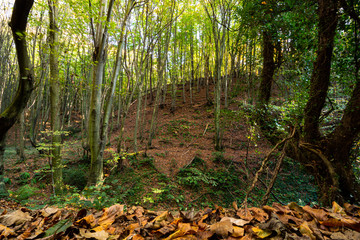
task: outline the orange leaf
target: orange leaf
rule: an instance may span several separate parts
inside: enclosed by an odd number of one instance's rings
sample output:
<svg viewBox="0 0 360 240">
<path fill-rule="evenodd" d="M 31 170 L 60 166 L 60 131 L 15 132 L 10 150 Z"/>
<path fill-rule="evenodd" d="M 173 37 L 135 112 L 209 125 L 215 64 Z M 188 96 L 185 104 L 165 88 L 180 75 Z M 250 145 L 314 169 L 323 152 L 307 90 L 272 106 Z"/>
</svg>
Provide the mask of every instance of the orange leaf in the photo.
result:
<svg viewBox="0 0 360 240">
<path fill-rule="evenodd" d="M 0 225 L 0 233 L 1 231 L 0 239 L 5 238 L 7 238 L 9 236 L 13 236 L 15 235 L 15 231 L 12 229 L 5 226 L 1 224 Z"/>
<path fill-rule="evenodd" d="M 320 221 L 324 221 L 328 219 L 329 213 L 327 212 L 323 209 L 314 209 L 307 205 L 303 207 L 303 210 L 307 212 L 314 218 L 315 218 Z"/>
<path fill-rule="evenodd" d="M 79 220 L 77 220 L 74 224 L 74 225 L 79 227 L 82 228 L 93 228 L 95 225 L 95 219 L 93 215 L 91 214 L 89 215 L 88 215 Z"/>
</svg>

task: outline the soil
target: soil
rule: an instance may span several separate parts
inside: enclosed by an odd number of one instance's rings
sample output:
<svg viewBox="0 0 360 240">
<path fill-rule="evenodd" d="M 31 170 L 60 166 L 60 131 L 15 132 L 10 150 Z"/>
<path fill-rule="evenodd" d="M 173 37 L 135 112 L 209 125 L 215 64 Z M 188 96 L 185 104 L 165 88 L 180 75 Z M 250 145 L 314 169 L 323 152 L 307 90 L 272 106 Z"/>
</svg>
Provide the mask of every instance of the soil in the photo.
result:
<svg viewBox="0 0 360 240">
<path fill-rule="evenodd" d="M 179 169 L 189 165 L 196 156 L 204 160 L 208 168 L 215 168 L 213 159 L 216 152 L 214 148 L 214 106 L 207 102 L 205 87 L 198 90 L 193 85 L 191 102 L 189 87 L 188 85 L 185 92 L 186 102 L 183 101 L 182 88 L 179 84 L 175 111 L 171 111 L 171 98 L 169 90 L 164 103 L 160 106 L 157 119 L 157 131 L 151 147 L 147 147 L 147 141 L 153 109 L 153 101 L 149 93 L 147 99 L 146 109 L 142 109 L 142 117 L 145 112 L 145 120 L 141 126 L 139 135 L 145 137 L 138 139 L 138 153 L 153 157 L 155 166 L 158 171 L 169 176 L 176 174 Z M 229 106 L 222 119 L 222 141 L 224 157 L 231 160 L 243 168 L 251 168 L 258 165 L 271 148 L 270 144 L 262 137 L 254 126 L 250 124 L 246 114 L 236 116 L 234 110 L 239 110 L 242 105 L 246 104 L 247 99 L 245 95 L 239 95 L 229 100 Z M 17 145 L 17 136 L 18 126 L 14 126 L 9 133 L 7 143 L 7 155 L 8 159 L 5 164 L 6 176 L 12 179 L 19 179 L 22 173 L 27 172 L 33 176 L 35 172 L 49 164 L 49 159 L 41 156 L 27 142 L 26 161 L 20 163 L 14 149 Z M 134 146 L 133 141 L 137 103 L 135 100 L 131 105 L 125 123 L 122 151 L 129 153 L 134 153 Z M 84 152 L 81 142 L 81 132 L 65 139 L 62 157 L 70 162 L 75 162 L 82 158 Z M 111 159 L 117 148 L 117 140 L 120 133 L 116 113 L 112 120 L 112 130 L 110 136 L 110 145 L 105 148 L 104 160 Z M 42 193 L 37 195 L 35 199 L 46 202 L 51 194 L 51 189 L 50 185 L 42 189 Z M 72 113 L 72 129 L 80 128 L 80 114 Z M 11 183 L 10 190 L 16 190 L 18 186 Z M 130 164 L 125 161 L 125 165 Z"/>
</svg>

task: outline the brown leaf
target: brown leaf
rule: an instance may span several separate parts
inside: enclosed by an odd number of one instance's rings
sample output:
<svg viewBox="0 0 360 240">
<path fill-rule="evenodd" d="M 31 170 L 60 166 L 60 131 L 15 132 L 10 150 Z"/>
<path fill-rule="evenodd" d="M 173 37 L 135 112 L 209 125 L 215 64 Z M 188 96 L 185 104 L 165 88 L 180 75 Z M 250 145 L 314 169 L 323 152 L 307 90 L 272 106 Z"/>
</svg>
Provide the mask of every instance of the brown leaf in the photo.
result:
<svg viewBox="0 0 360 240">
<path fill-rule="evenodd" d="M 19 236 L 16 238 L 19 240 L 30 239 L 32 235 L 33 234 L 31 234 L 34 229 L 38 226 L 40 225 L 43 220 L 42 218 L 38 218 L 35 222 L 32 222 L 28 228 Z M 35 237 L 41 233 L 39 233 L 36 235 L 34 233 L 33 237 L 35 238 Z"/>
<path fill-rule="evenodd" d="M 75 223 L 74 221 L 74 225 L 80 228 L 93 228 L 95 225 L 95 219 L 93 215 L 91 214 L 87 216 L 86 216 L 81 219 L 76 221 Z"/>
<path fill-rule="evenodd" d="M 140 234 L 137 234 L 135 235 L 130 239 L 135 240 L 144 240 L 144 236 L 143 238 Z"/>
<path fill-rule="evenodd" d="M 0 225 L 0 230 L 1 236 L 0 234 L 0 239 L 7 238 L 8 236 L 12 236 L 16 235 L 15 231 L 12 229 L 5 226 L 1 224 Z"/>
<path fill-rule="evenodd" d="M 360 217 L 360 207 L 354 205 L 348 204 L 350 203 L 345 203 L 344 206 L 345 210 L 347 213 L 348 214 L 352 216 L 359 217 Z"/>
<path fill-rule="evenodd" d="M 238 207 L 236 201 L 233 201 L 232 204 L 232 206 L 236 212 L 238 209 Z"/>
<path fill-rule="evenodd" d="M 338 213 L 342 215 L 346 215 L 345 210 L 338 204 L 334 201 L 332 204 L 332 212 L 334 213 Z"/>
<path fill-rule="evenodd" d="M 17 225 L 19 225 L 32 220 L 32 218 L 28 212 L 24 212 L 20 210 L 16 210 L 16 211 L 0 216 L 0 224 L 2 224 L 6 226 Z"/>
<path fill-rule="evenodd" d="M 310 214 L 313 218 L 315 218 L 319 221 L 324 221 L 328 219 L 329 213 L 323 209 L 315 209 L 310 207 L 310 206 L 307 205 L 303 207 L 303 210 Z"/>
<path fill-rule="evenodd" d="M 292 224 L 296 225 L 300 225 L 302 224 L 304 220 L 298 218 L 293 216 L 279 213 L 276 214 L 279 219 L 283 224 L 287 225 Z"/>
<path fill-rule="evenodd" d="M 235 226 L 233 228 L 233 232 L 231 234 L 232 237 L 240 237 L 244 236 L 244 228 L 239 227 Z"/>
<path fill-rule="evenodd" d="M 196 236 L 192 235 L 186 235 L 184 236 L 182 236 L 174 239 L 178 240 L 197 240 L 198 238 Z"/>
<path fill-rule="evenodd" d="M 167 211 L 164 212 L 158 216 L 152 221 L 151 222 L 146 224 L 145 228 L 156 229 L 158 229 L 162 227 L 167 225 L 168 222 L 173 221 L 173 218 L 171 214 Z"/>
<path fill-rule="evenodd" d="M 240 209 L 237 211 L 237 215 L 241 218 L 250 221 L 254 219 L 262 223 L 269 219 L 269 215 L 263 210 L 259 208 L 253 207 L 251 208 L 244 209 Z"/>
<path fill-rule="evenodd" d="M 124 206 L 125 205 L 121 205 L 117 204 L 105 209 L 104 207 L 103 211 L 103 215 L 98 219 L 97 224 L 98 224 L 104 228 L 106 230 L 115 220 L 115 218 L 123 214 Z"/>
<path fill-rule="evenodd" d="M 224 217 L 219 221 L 223 222 L 221 221 L 229 221 L 234 225 L 242 227 L 245 225 L 250 223 L 250 221 L 242 220 L 244 219 L 239 219 L 228 217 Z"/>
<path fill-rule="evenodd" d="M 246 208 L 247 209 L 239 209 L 237 212 L 237 216 L 238 216 L 242 219 L 249 221 L 253 220 L 254 218 L 255 217 L 251 214 L 250 210 Z"/>
<path fill-rule="evenodd" d="M 80 233 L 79 233 L 81 237 L 88 239 L 93 238 L 100 240 L 104 240 L 108 239 L 109 235 L 106 231 L 102 230 L 103 231 L 97 231 L 99 232 L 89 230 L 87 229 L 80 228 Z"/>
<path fill-rule="evenodd" d="M 216 232 L 215 233 L 219 236 L 226 237 L 233 232 L 233 226 L 229 219 L 224 221 L 218 222 L 210 226 L 210 231 Z"/>
<path fill-rule="evenodd" d="M 307 236 L 311 238 L 311 240 L 316 240 L 316 238 L 313 233 L 313 232 L 310 228 L 307 222 L 305 221 L 300 225 L 299 230 L 302 234 L 303 235 Z"/>
<path fill-rule="evenodd" d="M 357 220 L 352 219 L 348 218 L 330 218 L 324 221 L 320 221 L 321 224 L 328 227 L 336 227 L 334 228 L 341 227 L 347 227 L 356 231 L 360 232 L 360 222 Z"/>
<path fill-rule="evenodd" d="M 54 208 L 48 207 L 46 208 L 41 210 L 41 215 L 44 217 L 48 217 L 58 212 L 59 210 L 58 208 Z"/>
<path fill-rule="evenodd" d="M 207 239 L 211 238 L 214 234 L 214 232 L 210 231 L 206 230 L 208 231 L 198 231 L 196 235 L 197 237 L 197 239 Z"/>
<path fill-rule="evenodd" d="M 162 234 L 163 235 L 165 235 L 176 230 L 178 224 L 182 219 L 180 218 L 175 219 L 173 222 L 172 222 L 169 224 L 163 227 L 156 231 Z"/>
</svg>

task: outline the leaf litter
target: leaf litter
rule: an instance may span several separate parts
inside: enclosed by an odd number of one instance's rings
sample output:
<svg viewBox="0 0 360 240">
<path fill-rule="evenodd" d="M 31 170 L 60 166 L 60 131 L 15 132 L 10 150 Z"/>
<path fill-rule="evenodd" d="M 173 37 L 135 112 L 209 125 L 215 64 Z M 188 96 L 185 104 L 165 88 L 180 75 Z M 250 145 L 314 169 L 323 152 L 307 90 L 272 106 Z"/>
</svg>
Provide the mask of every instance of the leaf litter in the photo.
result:
<svg viewBox="0 0 360 240">
<path fill-rule="evenodd" d="M 67 208 L 46 207 L 38 210 L 32 210 L 22 207 L 5 209 L 1 208 L 0 225 L 0 239 L 96 239 L 100 240 L 113 239 L 137 240 L 158 239 L 174 240 L 199 239 L 226 239 L 233 240 L 237 239 L 246 240 L 254 239 L 297 240 L 360 239 L 360 207 L 345 203 L 343 207 L 334 202 L 331 209 L 306 206 L 302 207 L 293 202 L 283 206 L 275 202 L 271 206 L 240 208 L 234 203 L 234 209 L 227 209 L 217 206 L 213 209 L 208 208 L 195 212 L 194 210 L 173 212 L 167 211 L 151 211 L 139 206 L 127 207 L 117 204 L 99 211 L 83 209 L 79 210 Z"/>
</svg>

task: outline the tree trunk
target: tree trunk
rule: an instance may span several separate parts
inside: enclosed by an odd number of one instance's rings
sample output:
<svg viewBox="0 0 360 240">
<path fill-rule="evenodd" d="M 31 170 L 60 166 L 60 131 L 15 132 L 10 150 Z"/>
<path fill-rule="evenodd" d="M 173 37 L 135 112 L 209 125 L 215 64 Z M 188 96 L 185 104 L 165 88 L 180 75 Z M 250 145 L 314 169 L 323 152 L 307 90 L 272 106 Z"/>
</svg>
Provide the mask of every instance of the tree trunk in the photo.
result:
<svg viewBox="0 0 360 240">
<path fill-rule="evenodd" d="M 309 98 L 305 110 L 305 117 L 304 134 L 303 139 L 292 148 L 292 153 L 296 152 L 295 156 L 314 176 L 319 187 L 319 201 L 325 205 L 330 205 L 332 201 L 337 201 L 341 203 L 345 201 L 354 202 L 360 202 L 360 187 L 353 172 L 351 156 L 351 149 L 360 131 L 360 83 L 357 81 L 355 88 L 347 105 L 340 123 L 333 132 L 325 137 L 321 136 L 319 128 L 319 121 L 322 109 L 324 106 L 330 81 L 331 60 L 338 16 L 338 0 L 333 0 L 327 1 L 323 0 L 319 0 L 319 28 L 318 32 L 319 38 L 317 57 L 315 62 L 311 81 Z"/>
<path fill-rule="evenodd" d="M 49 0 L 49 16 L 50 20 L 49 33 L 50 57 L 50 88 L 51 120 L 52 142 L 51 159 L 51 163 L 53 182 L 54 194 L 59 195 L 62 193 L 63 187 L 62 171 L 61 148 L 60 146 L 61 142 L 61 135 L 59 131 L 61 130 L 59 113 L 60 111 L 60 91 L 59 80 L 58 57 L 59 52 L 58 45 L 58 38 L 57 15 L 57 10 L 58 0 Z"/>
<path fill-rule="evenodd" d="M 11 20 L 9 24 L 12 31 L 16 49 L 19 69 L 19 83 L 16 95 L 9 107 L 6 108 L 0 115 L 0 197 L 7 196 L 8 194 L 4 182 L 4 161 L 5 141 L 6 135 L 8 131 L 18 119 L 20 114 L 24 110 L 32 92 L 34 82 L 31 63 L 27 50 L 26 33 L 26 27 L 29 13 L 33 5 L 34 0 L 16 0 L 14 4 Z"/>
<path fill-rule="evenodd" d="M 261 75 L 261 81 L 259 91 L 258 99 L 258 103 L 262 106 L 267 105 L 269 102 L 271 94 L 271 90 L 273 81 L 273 77 L 275 69 L 274 54 L 274 46 L 271 34 L 266 30 L 264 30 L 262 34 L 263 38 L 263 53 L 262 51 L 263 59 L 263 67 Z"/>
<path fill-rule="evenodd" d="M 90 171 L 89 175 L 88 184 L 89 186 L 102 184 L 103 176 L 103 156 L 102 145 L 106 143 L 101 138 L 101 119 L 102 113 L 101 109 L 102 91 L 103 80 L 106 61 L 105 46 L 107 43 L 107 34 L 108 24 L 110 20 L 114 0 L 110 0 L 106 21 L 104 30 L 100 22 L 97 29 L 97 33 L 94 44 L 95 46 L 93 62 L 94 66 L 92 88 L 90 104 L 88 132 L 88 136 L 91 155 Z M 102 11 L 100 11 L 100 20 L 102 16 Z"/>
<path fill-rule="evenodd" d="M 319 120 L 322 110 L 324 106 L 330 81 L 331 59 L 332 59 L 334 40 L 338 19 L 337 13 L 338 7 L 338 0 L 319 0 L 319 8 L 318 45 L 317 56 L 311 78 L 310 82 L 311 82 L 309 95 L 309 99 L 304 110 L 305 118 L 304 128 L 305 138 L 307 142 L 313 143 L 320 139 Z"/>
</svg>

